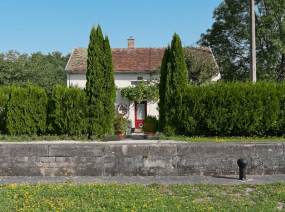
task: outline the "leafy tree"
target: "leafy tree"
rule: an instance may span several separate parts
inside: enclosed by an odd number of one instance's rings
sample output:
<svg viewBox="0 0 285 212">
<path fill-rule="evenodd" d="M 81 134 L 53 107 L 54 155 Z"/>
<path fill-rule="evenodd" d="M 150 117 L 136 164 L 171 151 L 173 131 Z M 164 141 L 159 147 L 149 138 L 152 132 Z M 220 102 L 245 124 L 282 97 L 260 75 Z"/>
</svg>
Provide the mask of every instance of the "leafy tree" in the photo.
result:
<svg viewBox="0 0 285 212">
<path fill-rule="evenodd" d="M 185 63 L 181 41 L 178 35 L 175 33 L 172 40 L 169 55 L 169 61 L 167 65 L 166 78 L 165 92 L 164 101 L 164 105 L 165 123 L 164 132 L 168 135 L 180 134 L 180 125 L 179 121 L 182 115 L 181 113 L 182 109 L 182 100 L 183 96 L 187 83 L 187 77 Z"/>
<path fill-rule="evenodd" d="M 50 54 L 45 55 L 40 52 L 32 53 L 30 57 L 26 54 L 21 54 L 18 52 L 12 50 L 5 54 L 3 53 L 0 54 L 0 85 L 11 85 L 13 84 L 17 86 L 25 87 L 29 80 L 30 84 L 32 84 L 44 88 L 49 95 L 56 84 L 66 86 L 66 80 L 67 82 L 66 74 L 64 70 L 65 67 L 70 55 L 64 56 L 59 52 L 54 52 Z"/>
<path fill-rule="evenodd" d="M 193 47 L 185 47 L 184 49 L 183 47 L 186 67 L 187 68 L 188 82 L 191 84 L 200 85 L 206 82 L 210 82 L 212 78 L 218 74 L 219 70 L 215 62 L 212 57 L 212 55 L 210 51 L 206 50 L 202 47 L 195 48 Z"/>
<path fill-rule="evenodd" d="M 113 66 L 111 51 L 108 38 L 104 40 L 102 31 L 100 25 L 97 26 L 97 31 L 93 25 L 90 35 L 90 39 L 88 49 L 87 72 L 86 76 L 87 78 L 86 88 L 88 100 L 89 110 L 89 126 L 90 124 L 89 134 L 101 137 L 112 130 L 112 126 L 111 126 L 113 118 L 114 110 L 115 87 L 114 83 Z"/>
<path fill-rule="evenodd" d="M 33 73 L 28 70 L 27 66 L 29 59 L 28 55 L 26 54 L 22 54 L 22 56 L 19 52 L 12 50 L 11 50 L 5 54 L 3 53 L 0 54 L 0 84 L 3 85 L 10 85 L 14 84 L 20 86 L 24 86 L 26 85 L 28 80 L 32 78 L 32 74 Z"/>
<path fill-rule="evenodd" d="M 250 5 L 250 1 L 246 0 L 224 0 L 214 11 L 214 16 L 215 21 L 211 29 L 208 29 L 206 33 L 201 35 L 201 38 L 199 44 L 211 47 L 217 59 L 218 63 L 223 69 L 221 73 L 224 80 L 244 80 L 248 79 L 250 67 L 249 50 L 250 27 L 249 23 L 250 17 L 249 11 Z M 285 21 L 285 1 L 281 0 L 256 0 L 256 26 L 257 30 L 256 35 L 257 63 L 257 75 L 258 79 L 273 80 L 279 82 L 283 81 L 285 76 Z"/>
</svg>

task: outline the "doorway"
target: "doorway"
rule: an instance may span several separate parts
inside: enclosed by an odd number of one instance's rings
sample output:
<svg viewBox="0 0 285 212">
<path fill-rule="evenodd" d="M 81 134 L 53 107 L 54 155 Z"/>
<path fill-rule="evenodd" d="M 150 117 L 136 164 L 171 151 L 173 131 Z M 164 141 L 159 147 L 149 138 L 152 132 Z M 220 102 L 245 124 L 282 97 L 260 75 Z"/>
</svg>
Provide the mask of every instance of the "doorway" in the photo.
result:
<svg viewBox="0 0 285 212">
<path fill-rule="evenodd" d="M 138 129 L 142 129 L 143 125 L 143 121 L 147 115 L 147 101 L 143 101 L 139 103 L 137 102 L 135 102 L 135 128 Z"/>
</svg>

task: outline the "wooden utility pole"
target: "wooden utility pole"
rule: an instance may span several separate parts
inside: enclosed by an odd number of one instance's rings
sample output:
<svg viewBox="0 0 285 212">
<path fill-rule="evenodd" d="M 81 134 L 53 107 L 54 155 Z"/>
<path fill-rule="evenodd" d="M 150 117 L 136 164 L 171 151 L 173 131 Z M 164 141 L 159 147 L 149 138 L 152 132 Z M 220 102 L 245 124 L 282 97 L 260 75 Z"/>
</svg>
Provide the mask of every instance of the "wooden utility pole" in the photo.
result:
<svg viewBox="0 0 285 212">
<path fill-rule="evenodd" d="M 251 81 L 255 83 L 256 81 L 256 48 L 255 31 L 255 0 L 249 0 L 251 1 L 250 8 L 250 56 L 251 62 L 250 77 L 250 81 Z"/>
</svg>

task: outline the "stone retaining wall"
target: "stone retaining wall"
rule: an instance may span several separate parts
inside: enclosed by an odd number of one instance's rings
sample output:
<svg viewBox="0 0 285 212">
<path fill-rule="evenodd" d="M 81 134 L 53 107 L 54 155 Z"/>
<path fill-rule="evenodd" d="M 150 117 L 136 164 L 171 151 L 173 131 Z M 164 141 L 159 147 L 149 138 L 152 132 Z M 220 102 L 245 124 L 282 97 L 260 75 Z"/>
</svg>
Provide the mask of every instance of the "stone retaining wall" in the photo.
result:
<svg viewBox="0 0 285 212">
<path fill-rule="evenodd" d="M 249 163 L 247 169 L 247 173 L 252 175 L 275 174 L 285 174 L 285 164 L 284 147 L 285 143 L 195 143 L 151 144 L 126 144 L 119 143 L 115 144 L 101 143 L 68 143 L 64 144 L 56 143 L 19 143 L 15 144 L 11 143 L 2 143 L 0 146 L 0 176 L 104 176 L 166 176 L 170 175 L 174 176 L 195 175 L 225 175 L 238 174 L 237 158 L 247 158 Z"/>
</svg>

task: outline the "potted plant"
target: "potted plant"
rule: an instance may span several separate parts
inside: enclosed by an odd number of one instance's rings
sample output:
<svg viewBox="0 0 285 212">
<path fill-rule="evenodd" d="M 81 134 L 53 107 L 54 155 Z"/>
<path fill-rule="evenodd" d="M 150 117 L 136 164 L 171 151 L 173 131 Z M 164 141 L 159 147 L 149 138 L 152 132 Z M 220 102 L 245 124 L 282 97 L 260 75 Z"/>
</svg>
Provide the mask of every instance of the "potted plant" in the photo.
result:
<svg viewBox="0 0 285 212">
<path fill-rule="evenodd" d="M 124 137 L 125 133 L 125 132 L 127 129 L 127 119 L 126 119 L 122 116 L 121 115 L 117 115 L 116 117 L 115 115 L 114 124 L 114 129 L 115 133 L 121 137 L 122 138 Z"/>
<path fill-rule="evenodd" d="M 143 124 L 143 131 L 147 133 L 149 137 L 150 136 L 155 134 L 155 133 L 158 129 L 158 121 L 156 117 L 154 116 L 149 115 L 144 119 Z"/>
</svg>

